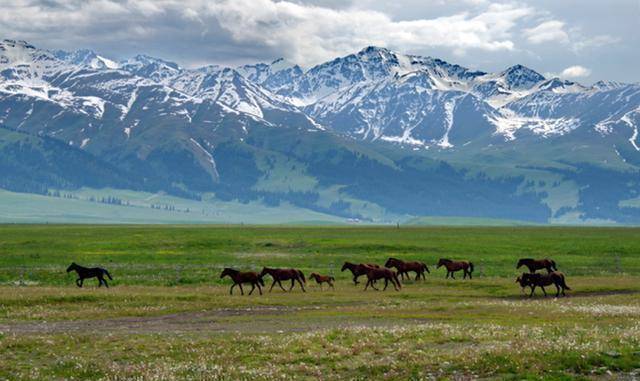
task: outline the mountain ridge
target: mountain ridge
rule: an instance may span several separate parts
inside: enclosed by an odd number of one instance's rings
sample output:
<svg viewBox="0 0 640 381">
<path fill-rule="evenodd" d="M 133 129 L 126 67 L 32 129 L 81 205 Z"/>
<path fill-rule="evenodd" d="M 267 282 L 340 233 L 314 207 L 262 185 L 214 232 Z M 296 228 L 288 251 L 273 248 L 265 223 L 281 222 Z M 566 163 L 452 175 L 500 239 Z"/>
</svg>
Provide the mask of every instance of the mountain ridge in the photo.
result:
<svg viewBox="0 0 640 381">
<path fill-rule="evenodd" d="M 195 199 L 208 192 L 226 200 L 258 200 L 275 205 L 283 201 L 302 207 L 346 217 L 377 219 L 431 215 L 529 219 L 536 222 L 579 221 L 605 217 L 627 223 L 638 220 L 635 209 L 620 207 L 638 196 L 638 181 L 632 176 L 640 166 L 640 140 L 637 127 L 640 122 L 640 85 L 601 81 L 589 86 L 542 75 L 522 65 L 514 65 L 496 74 L 473 70 L 435 58 L 401 54 L 388 49 L 371 46 L 306 69 L 282 59 L 234 68 L 210 65 L 190 70 L 170 61 L 141 54 L 117 63 L 89 50 L 49 52 L 22 41 L 6 40 L 0 42 L 0 123 L 22 133 L 51 138 L 79 149 L 131 176 L 144 180 L 136 185 L 145 191 L 164 191 Z M 603 181 L 599 170 L 621 179 L 616 194 L 596 193 Z M 598 173 L 593 184 L 581 176 L 585 173 Z M 606 205 L 607 213 L 598 212 L 597 205 Z"/>
</svg>

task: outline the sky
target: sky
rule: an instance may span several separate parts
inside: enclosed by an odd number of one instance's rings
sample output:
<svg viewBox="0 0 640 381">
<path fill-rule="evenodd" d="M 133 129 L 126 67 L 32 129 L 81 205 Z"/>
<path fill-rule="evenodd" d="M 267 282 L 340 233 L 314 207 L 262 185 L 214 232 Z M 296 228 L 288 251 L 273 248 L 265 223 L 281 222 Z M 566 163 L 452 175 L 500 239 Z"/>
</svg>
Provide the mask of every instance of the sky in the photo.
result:
<svg viewBox="0 0 640 381">
<path fill-rule="evenodd" d="M 120 60 L 142 53 L 174 61 L 185 67 L 195 67 L 213 63 L 233 66 L 246 63 L 269 62 L 280 57 L 307 67 L 341 56 L 356 52 L 369 45 L 385 47 L 399 52 L 436 57 L 471 68 L 490 72 L 502 70 L 515 64 L 523 64 L 547 76 L 558 76 L 588 84 L 600 80 L 640 82 L 640 0 L 611 0 L 607 1 L 573 0 L 503 1 L 481 0 L 317 0 L 129 0 L 2 0 L 0 16 L 0 38 L 25 40 L 41 48 L 70 50 L 89 48 L 108 58 Z"/>
</svg>

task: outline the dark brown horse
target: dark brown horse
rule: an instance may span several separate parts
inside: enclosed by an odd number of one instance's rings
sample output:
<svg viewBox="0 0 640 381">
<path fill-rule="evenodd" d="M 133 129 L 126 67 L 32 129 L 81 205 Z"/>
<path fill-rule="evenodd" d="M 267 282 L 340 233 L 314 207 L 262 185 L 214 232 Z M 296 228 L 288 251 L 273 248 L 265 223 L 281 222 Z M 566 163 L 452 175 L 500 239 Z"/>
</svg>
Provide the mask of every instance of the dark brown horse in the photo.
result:
<svg viewBox="0 0 640 381">
<path fill-rule="evenodd" d="M 471 280 L 472 278 L 472 273 L 474 269 L 473 263 L 466 261 L 453 261 L 449 259 L 445 259 L 441 258 L 437 265 L 437 269 L 444 265 L 447 270 L 447 274 L 446 278 L 450 277 L 455 280 L 454 273 L 462 270 L 464 273 L 463 279 L 465 279 L 468 275 Z"/>
<path fill-rule="evenodd" d="M 557 298 L 562 291 L 562 295 L 565 296 L 565 290 L 572 290 L 566 285 L 564 273 L 555 271 L 547 274 L 529 273 L 524 273 L 516 279 L 516 283 L 519 283 L 523 291 L 526 286 L 531 287 L 531 292 L 529 296 L 532 297 L 536 287 L 541 287 L 546 298 L 547 294 L 544 287 L 554 284 L 557 290 L 556 295 Z"/>
<path fill-rule="evenodd" d="M 244 295 L 242 283 L 249 283 L 253 286 L 249 294 L 250 296 L 257 286 L 258 289 L 261 296 L 262 292 L 261 286 L 264 286 L 264 282 L 260 274 L 256 272 L 241 272 L 237 270 L 230 268 L 225 268 L 222 272 L 220 276 L 221 279 L 228 275 L 234 283 L 230 289 L 230 294 L 232 294 L 233 289 L 236 285 L 240 287 L 241 295 Z"/>
<path fill-rule="evenodd" d="M 104 278 L 105 274 L 110 280 L 114 280 L 113 279 L 107 270 L 99 267 L 89 268 L 78 265 L 73 261 L 72 264 L 67 268 L 66 272 L 76 271 L 78 278 L 76 281 L 76 285 L 82 288 L 84 279 L 92 278 L 94 277 L 98 278 L 99 283 L 99 287 L 104 284 L 108 289 L 109 287 L 107 282 Z"/>
<path fill-rule="evenodd" d="M 387 287 L 390 280 L 393 285 L 395 290 L 399 292 L 401 285 L 398 279 L 396 272 L 387 268 L 369 268 L 366 274 L 368 280 L 365 286 L 364 290 L 368 290 L 367 289 L 369 285 L 374 289 L 378 291 L 374 284 L 374 282 L 380 279 L 385 279 L 385 284 L 383 292 Z"/>
<path fill-rule="evenodd" d="M 315 280 L 320 286 L 320 287 L 322 291 L 322 287 L 323 283 L 327 283 L 332 289 L 335 289 L 334 284 L 335 278 L 331 276 L 326 276 L 315 273 L 310 273 L 310 278 Z"/>
<path fill-rule="evenodd" d="M 546 269 L 549 274 L 553 271 L 557 271 L 556 263 L 552 260 L 547 258 L 538 260 L 530 258 L 523 258 L 518 261 L 516 269 L 518 269 L 523 266 L 526 266 L 529 270 L 530 273 L 534 273 L 538 270 L 542 269 Z"/>
<path fill-rule="evenodd" d="M 369 269 L 374 268 L 380 268 L 380 266 L 376 264 L 356 264 L 349 262 L 345 262 L 341 269 L 342 272 L 348 269 L 352 272 L 354 285 L 359 284 L 358 279 L 361 275 L 366 275 Z"/>
<path fill-rule="evenodd" d="M 282 291 L 286 291 L 282 285 L 281 281 L 291 280 L 291 285 L 289 291 L 293 289 L 296 280 L 298 282 L 303 292 L 306 292 L 304 285 L 306 282 L 303 272 L 299 270 L 295 269 L 284 269 L 263 267 L 263 269 L 260 275 L 261 277 L 267 274 L 271 276 L 273 280 L 273 282 L 269 290 L 270 293 L 277 282 Z"/>
<path fill-rule="evenodd" d="M 390 268 L 396 268 L 396 269 L 402 280 L 404 280 L 405 273 L 409 279 L 409 272 L 415 272 L 416 274 L 415 281 L 419 280 L 421 275 L 426 281 L 425 272 L 430 273 L 428 268 L 425 263 L 414 261 L 410 262 L 406 262 L 396 258 L 391 257 L 385 262 L 385 267 Z"/>
</svg>

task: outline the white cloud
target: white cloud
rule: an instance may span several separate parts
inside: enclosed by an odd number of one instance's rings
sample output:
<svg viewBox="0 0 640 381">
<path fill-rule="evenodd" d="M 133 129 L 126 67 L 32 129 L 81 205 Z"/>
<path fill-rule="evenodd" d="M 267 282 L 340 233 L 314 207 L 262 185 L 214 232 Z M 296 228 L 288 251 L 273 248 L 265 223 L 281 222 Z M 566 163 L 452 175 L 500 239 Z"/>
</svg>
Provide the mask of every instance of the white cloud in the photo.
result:
<svg viewBox="0 0 640 381">
<path fill-rule="evenodd" d="M 287 54 L 289 59 L 304 64 L 311 64 L 359 49 L 366 45 L 380 45 L 406 50 L 418 48 L 439 47 L 448 48 L 457 53 L 472 49 L 491 51 L 514 50 L 514 43 L 511 38 L 516 22 L 534 12 L 532 8 L 503 4 L 491 4 L 475 15 L 464 13 L 443 17 L 405 21 L 394 21 L 381 12 L 351 8 L 340 10 L 298 4 L 286 1 L 275 2 L 271 0 L 239 0 L 218 2 L 209 7 L 209 11 L 234 38 L 240 41 L 259 41 L 270 46 L 276 46 Z"/>
<path fill-rule="evenodd" d="M 548 42 L 555 42 L 564 44 L 569 42 L 569 35 L 564 31 L 565 23 L 557 20 L 550 20 L 541 23 L 535 27 L 524 30 L 524 35 L 530 43 L 537 44 Z"/>
<path fill-rule="evenodd" d="M 367 45 L 380 45 L 402 50 L 424 50 L 437 47 L 461 54 L 473 49 L 492 52 L 514 50 L 513 36 L 518 22 L 536 12 L 531 7 L 511 4 L 498 4 L 481 1 L 473 1 L 479 8 L 441 17 L 395 20 L 383 12 L 353 7 L 335 9 L 289 1 L 261 0 L 192 0 L 132 1 L 100 0 L 85 2 L 69 0 L 38 4 L 21 0 L 13 0 L 14 5 L 4 6 L 0 18 L 0 32 L 9 31 L 11 37 L 29 39 L 34 35 L 60 41 L 73 41 L 77 44 L 94 39 L 117 41 L 139 40 L 144 47 L 144 39 L 158 41 L 167 33 L 172 33 L 171 38 L 199 36 L 203 41 L 224 38 L 213 34 L 213 30 L 220 32 L 222 28 L 232 40 L 247 45 L 262 46 L 278 52 L 293 61 L 308 65 L 358 50 Z"/>
<path fill-rule="evenodd" d="M 564 78 L 577 78 L 586 77 L 590 76 L 591 72 L 591 70 L 582 66 L 578 65 L 574 65 L 566 68 L 561 72 L 560 76 Z"/>
</svg>

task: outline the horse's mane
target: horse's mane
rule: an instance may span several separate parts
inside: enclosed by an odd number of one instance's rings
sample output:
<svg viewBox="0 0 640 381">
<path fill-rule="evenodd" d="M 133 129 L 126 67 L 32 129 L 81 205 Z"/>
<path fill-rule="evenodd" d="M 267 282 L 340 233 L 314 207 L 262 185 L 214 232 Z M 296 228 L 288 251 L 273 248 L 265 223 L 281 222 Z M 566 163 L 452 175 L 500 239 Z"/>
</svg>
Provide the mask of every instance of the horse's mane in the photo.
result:
<svg viewBox="0 0 640 381">
<path fill-rule="evenodd" d="M 223 272 L 228 271 L 226 272 L 238 273 L 241 271 L 231 268 L 227 267 L 223 269 Z"/>
</svg>

